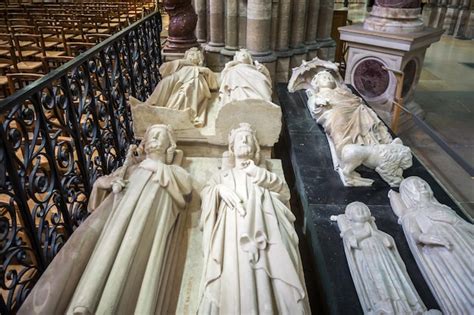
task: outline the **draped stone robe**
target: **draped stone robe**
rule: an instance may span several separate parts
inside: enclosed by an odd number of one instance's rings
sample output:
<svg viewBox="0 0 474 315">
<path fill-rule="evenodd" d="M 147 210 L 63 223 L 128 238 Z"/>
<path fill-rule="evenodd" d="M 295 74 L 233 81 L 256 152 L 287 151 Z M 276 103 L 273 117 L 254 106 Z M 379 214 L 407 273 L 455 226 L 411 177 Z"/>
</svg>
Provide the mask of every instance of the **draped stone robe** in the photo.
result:
<svg viewBox="0 0 474 315">
<path fill-rule="evenodd" d="M 211 92 L 218 89 L 218 83 L 215 75 L 209 68 L 198 66 L 186 60 L 176 60 L 164 64 L 160 69 L 163 78 L 159 83 L 152 94 L 146 102 L 150 105 L 155 106 L 165 107 L 177 110 L 184 110 L 189 109 L 193 112 L 194 124 L 203 126 L 206 122 L 206 117 L 208 102 L 212 96 Z"/>
<path fill-rule="evenodd" d="M 178 166 L 165 164 L 147 159 L 137 165 L 130 166 L 127 171 L 128 187 L 117 194 L 106 192 L 97 185 L 101 180 L 110 181 L 120 173 L 120 169 L 110 175 L 100 178 L 94 186 L 89 205 L 92 213 L 76 230 L 47 268 L 17 314 L 62 314 L 75 312 L 79 314 L 165 314 L 172 300 L 170 287 L 176 272 L 174 262 L 178 253 L 178 244 L 185 222 L 186 196 L 191 193 L 191 180 L 187 172 Z"/>
<path fill-rule="evenodd" d="M 342 215 L 337 218 L 343 240 L 345 253 L 353 281 L 364 313 L 369 314 L 421 314 L 427 311 L 408 274 L 402 259 L 399 254 L 394 241 L 391 236 L 377 229 L 373 221 L 356 224 L 351 222 Z M 389 248 L 388 243 L 394 246 Z"/>
<path fill-rule="evenodd" d="M 248 176 L 245 170 L 235 168 L 220 173 L 211 179 L 201 192 L 202 202 L 202 213 L 201 222 L 203 229 L 204 266 L 199 314 L 275 314 L 301 314 L 310 312 L 304 281 L 303 271 L 298 249 L 298 240 L 293 224 L 295 217 L 285 204 L 290 199 L 289 191 L 285 183 L 277 176 L 262 168 L 258 168 L 256 177 Z M 225 185 L 236 193 L 243 202 L 247 214 L 243 217 L 219 198 L 218 184 Z"/>
<path fill-rule="evenodd" d="M 161 314 L 167 311 L 168 304 L 166 293 L 170 291 L 168 285 L 172 279 L 172 269 L 178 245 L 180 223 L 185 217 L 182 213 L 186 206 L 185 196 L 191 193 L 191 181 L 189 176 L 182 168 L 145 158 L 129 177 L 129 183 L 121 200 L 117 202 L 107 221 L 86 267 L 78 284 L 66 313 L 131 314 Z"/>
<path fill-rule="evenodd" d="M 270 76 L 268 71 L 262 64 L 260 70 L 253 64 L 248 64 L 237 61 L 232 61 L 227 63 L 225 68 L 221 74 L 221 83 L 219 91 L 220 103 L 223 105 L 233 101 L 238 101 L 252 99 L 259 99 L 271 102 L 272 98 L 272 85 Z"/>
<path fill-rule="evenodd" d="M 363 103 L 361 99 L 347 90 L 337 87 L 333 89 L 322 89 L 308 100 L 310 107 L 310 111 L 319 124 L 323 126 L 326 132 L 332 139 L 338 156 L 340 156 L 343 147 L 347 144 L 358 144 L 369 145 L 390 143 L 392 138 L 386 127 L 373 110 Z"/>
<path fill-rule="evenodd" d="M 411 250 L 422 272 L 438 302 L 443 312 L 447 314 L 471 314 L 474 309 L 474 270 L 473 266 L 474 252 L 474 226 L 461 218 L 450 208 L 437 202 L 431 203 L 419 203 L 415 209 L 411 209 L 399 219 L 402 225 Z M 424 245 L 417 240 L 421 234 L 431 234 L 446 240 L 452 245 L 451 250 L 443 246 Z"/>
</svg>

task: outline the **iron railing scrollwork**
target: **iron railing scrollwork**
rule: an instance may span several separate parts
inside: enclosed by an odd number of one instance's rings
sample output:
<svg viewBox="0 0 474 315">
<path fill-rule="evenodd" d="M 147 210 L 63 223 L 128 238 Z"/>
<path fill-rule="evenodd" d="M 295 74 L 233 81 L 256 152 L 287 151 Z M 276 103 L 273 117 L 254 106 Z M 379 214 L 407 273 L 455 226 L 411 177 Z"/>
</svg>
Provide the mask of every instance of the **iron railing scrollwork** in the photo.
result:
<svg viewBox="0 0 474 315">
<path fill-rule="evenodd" d="M 17 311 L 35 283 L 74 230 L 87 216 L 87 203 L 94 182 L 99 176 L 113 172 L 123 161 L 130 143 L 134 142 L 131 114 L 128 104 L 129 95 L 145 101 L 160 80 L 161 50 L 160 43 L 161 17 L 159 12 L 155 12 L 130 26 L 18 92 L 0 103 L 0 285 L 0 313 L 13 313 Z"/>
</svg>

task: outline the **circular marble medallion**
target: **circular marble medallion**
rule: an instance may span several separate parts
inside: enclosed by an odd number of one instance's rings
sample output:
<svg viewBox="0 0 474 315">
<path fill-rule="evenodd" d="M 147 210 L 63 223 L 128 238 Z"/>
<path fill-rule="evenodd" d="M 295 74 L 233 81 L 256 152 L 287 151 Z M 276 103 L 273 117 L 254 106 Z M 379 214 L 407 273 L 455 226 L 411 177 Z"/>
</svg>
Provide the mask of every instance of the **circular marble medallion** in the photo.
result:
<svg viewBox="0 0 474 315">
<path fill-rule="evenodd" d="M 368 59 L 359 63 L 356 67 L 354 71 L 353 79 L 354 85 L 358 92 L 365 97 L 369 98 L 373 98 L 382 95 L 387 89 L 389 84 L 390 78 L 388 72 L 381 67 L 385 66 L 377 60 L 373 59 Z"/>
</svg>

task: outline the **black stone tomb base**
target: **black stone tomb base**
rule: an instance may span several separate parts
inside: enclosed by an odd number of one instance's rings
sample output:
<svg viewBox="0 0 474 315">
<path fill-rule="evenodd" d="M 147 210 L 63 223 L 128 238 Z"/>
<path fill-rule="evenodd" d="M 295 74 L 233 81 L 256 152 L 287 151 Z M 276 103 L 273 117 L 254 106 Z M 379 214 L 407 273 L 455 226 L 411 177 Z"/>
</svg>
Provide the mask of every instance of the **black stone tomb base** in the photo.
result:
<svg viewBox="0 0 474 315">
<path fill-rule="evenodd" d="M 301 227 L 300 239 L 302 254 L 305 265 L 305 275 L 313 313 L 338 314 L 363 314 L 351 277 L 344 253 L 343 245 L 336 222 L 330 221 L 330 216 L 344 213 L 346 205 L 354 201 L 359 201 L 368 205 L 379 229 L 389 234 L 393 237 L 410 276 L 420 296 L 428 309 L 439 308 L 420 272 L 410 251 L 401 227 L 397 222 L 397 218 L 391 209 L 388 197 L 389 187 L 374 170 L 363 167 L 356 169 L 362 176 L 376 180 L 371 187 L 345 187 L 333 167 L 329 145 L 323 129 L 312 118 L 306 106 L 307 97 L 303 91 L 289 93 L 285 84 L 278 84 L 277 91 L 283 114 L 283 131 L 279 142 L 275 147 L 275 157 L 282 159 L 286 178 L 292 190 L 292 207 L 298 218 L 296 227 Z M 404 172 L 404 176 L 419 176 L 429 183 L 437 199 L 442 203 L 448 205 L 464 217 L 455 204 L 442 188 L 415 157 L 412 167 Z"/>
</svg>

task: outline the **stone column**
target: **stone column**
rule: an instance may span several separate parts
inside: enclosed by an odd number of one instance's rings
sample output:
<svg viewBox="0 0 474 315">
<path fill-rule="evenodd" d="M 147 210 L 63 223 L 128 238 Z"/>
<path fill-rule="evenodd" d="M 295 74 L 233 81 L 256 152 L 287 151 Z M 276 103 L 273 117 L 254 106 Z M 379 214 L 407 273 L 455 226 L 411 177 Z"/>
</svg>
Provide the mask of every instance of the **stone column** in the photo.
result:
<svg viewBox="0 0 474 315">
<path fill-rule="evenodd" d="M 443 25 L 443 29 L 445 30 L 447 35 L 453 35 L 460 9 L 459 1 L 457 0 L 450 0 L 447 6 L 446 15 Z"/>
<path fill-rule="evenodd" d="M 195 8 L 198 18 L 196 28 L 196 34 L 197 40 L 199 43 L 203 43 L 207 42 L 207 11 L 206 0 L 195 0 L 194 4 Z"/>
<path fill-rule="evenodd" d="M 268 69 L 272 79 L 272 82 L 276 82 L 276 57 L 271 48 L 272 34 L 271 28 L 272 8 L 272 0 L 248 0 L 247 5 L 247 20 L 246 43 L 246 47 L 251 53 L 255 60 L 264 64 Z"/>
<path fill-rule="evenodd" d="M 291 0 L 280 0 L 278 10 L 277 31 L 277 35 L 275 47 L 275 53 L 278 58 L 277 60 L 276 73 L 276 82 L 288 82 L 290 75 L 291 68 L 290 65 L 290 59 L 292 52 L 289 47 L 289 41 L 291 30 L 291 25 L 292 5 Z"/>
<path fill-rule="evenodd" d="M 279 14 L 279 0 L 272 0 L 272 6 L 271 27 L 271 51 L 275 51 L 277 43 L 278 33 L 278 26 L 279 22 L 278 18 Z"/>
<path fill-rule="evenodd" d="M 425 6 L 423 9 L 422 16 L 424 23 L 425 26 L 431 27 L 435 27 L 436 20 L 438 12 L 439 7 L 438 6 L 438 1 L 440 0 L 429 0 L 429 1 Z M 427 9 L 426 14 L 425 12 L 425 8 Z"/>
<path fill-rule="evenodd" d="M 455 28 L 454 33 L 453 35 L 457 38 L 462 39 L 466 39 L 466 27 L 468 24 L 471 13 L 471 12 L 469 8 L 470 4 L 470 0 L 463 0 L 462 3 L 461 8 L 457 22 Z"/>
<path fill-rule="evenodd" d="M 436 11 L 436 7 L 437 1 L 435 0 L 428 0 L 428 1 L 424 6 L 422 12 L 422 19 L 425 26 L 432 26 L 434 21 Z"/>
<path fill-rule="evenodd" d="M 309 0 L 306 20 L 306 31 L 305 44 L 308 50 L 308 60 L 310 60 L 317 56 L 317 50 L 319 47 L 317 40 L 318 23 L 320 4 L 320 0 Z"/>
<path fill-rule="evenodd" d="M 238 21 L 238 33 L 239 31 L 238 43 L 239 47 L 246 47 L 247 22 L 247 0 L 238 0 L 238 16 L 239 14 Z"/>
<path fill-rule="evenodd" d="M 277 22 L 278 28 L 278 34 L 275 49 L 277 53 L 284 52 L 289 52 L 289 40 L 291 27 L 290 23 L 291 21 L 290 19 L 292 11 L 291 0 L 281 0 L 279 5 L 278 24 Z"/>
<path fill-rule="evenodd" d="M 247 29 L 246 48 L 255 56 L 262 56 L 271 54 L 271 17 L 272 11 L 271 4 L 271 0 L 248 0 L 247 6 Z"/>
<path fill-rule="evenodd" d="M 305 57 L 307 50 L 305 44 L 306 31 L 305 27 L 306 22 L 307 0 L 293 0 L 293 7 L 291 27 L 290 46 L 293 51 L 293 55 L 290 64 L 292 68 L 300 65 Z"/>
<path fill-rule="evenodd" d="M 224 0 L 210 0 L 209 3 L 210 6 L 209 11 L 209 16 L 210 20 L 209 27 L 209 32 L 210 38 L 206 50 L 213 52 L 219 52 L 224 46 Z"/>
<path fill-rule="evenodd" d="M 443 27 L 447 9 L 447 0 L 439 0 L 438 3 L 438 8 L 434 23 L 433 27 L 442 29 L 441 28 Z"/>
<path fill-rule="evenodd" d="M 318 57 L 322 59 L 330 59 L 331 55 L 331 51 L 334 51 L 335 47 L 335 42 L 331 38 L 331 33 L 333 14 L 334 4 L 333 0 L 321 0 L 320 5 L 318 21 L 317 40 L 320 46 L 318 53 Z"/>
<path fill-rule="evenodd" d="M 465 27 L 464 36 L 469 39 L 474 39 L 474 9 L 473 7 L 474 1 L 472 2 L 471 3 L 471 8 L 469 16 L 469 18 Z"/>
<path fill-rule="evenodd" d="M 239 13 L 239 0 L 226 0 L 225 26 L 225 48 L 220 53 L 231 58 L 234 55 L 236 50 L 238 49 L 239 43 L 238 13 Z"/>
<path fill-rule="evenodd" d="M 191 0 L 166 0 L 163 2 L 165 11 L 168 13 L 170 19 L 169 22 L 168 37 L 167 42 L 163 50 L 167 53 L 182 53 L 192 47 L 198 46 L 198 44 L 194 33 L 197 21 L 197 16 L 191 3 Z"/>
<path fill-rule="evenodd" d="M 238 49 L 238 10 L 239 4 L 238 0 L 227 0 L 226 3 L 227 4 L 226 9 L 226 27 L 225 44 L 225 48 L 229 50 L 234 50 Z"/>
<path fill-rule="evenodd" d="M 209 37 L 209 41 L 205 48 L 207 52 L 206 57 L 206 63 L 208 67 L 214 71 L 221 71 L 225 63 L 222 59 L 220 52 L 224 47 L 224 32 L 225 28 L 224 23 L 224 0 L 209 0 L 209 22 L 208 27 Z"/>
</svg>

